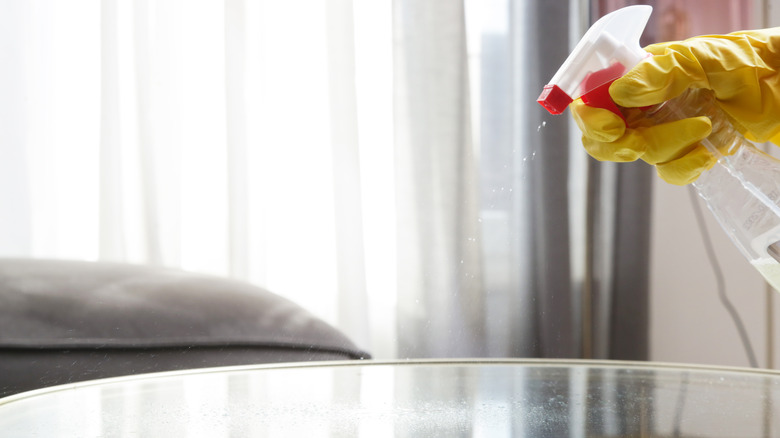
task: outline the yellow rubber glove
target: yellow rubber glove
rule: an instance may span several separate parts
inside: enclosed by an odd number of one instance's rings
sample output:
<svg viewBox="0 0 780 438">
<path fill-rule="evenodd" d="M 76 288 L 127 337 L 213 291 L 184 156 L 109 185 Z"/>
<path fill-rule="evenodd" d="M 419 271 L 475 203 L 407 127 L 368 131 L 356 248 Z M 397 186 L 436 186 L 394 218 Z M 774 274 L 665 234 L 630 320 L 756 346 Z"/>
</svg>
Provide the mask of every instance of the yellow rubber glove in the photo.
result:
<svg viewBox="0 0 780 438">
<path fill-rule="evenodd" d="M 705 170 L 712 166 L 716 160 L 698 142 L 710 133 L 710 122 L 705 116 L 661 124 L 653 124 L 639 108 L 651 106 L 676 97 L 688 88 L 702 88 L 712 90 L 718 105 L 722 108 L 736 128 L 750 140 L 780 142 L 780 28 L 740 32 L 725 35 L 696 37 L 685 41 L 662 43 L 649 46 L 645 49 L 654 55 L 644 60 L 610 86 L 610 95 L 617 104 L 623 107 L 627 125 L 617 116 L 606 110 L 585 106 L 579 99 L 570 106 L 574 117 L 583 133 L 583 142 L 588 152 L 598 160 L 625 161 L 641 159 L 655 166 L 660 176 L 669 183 L 683 185 L 692 182 Z"/>
<path fill-rule="evenodd" d="M 626 162 L 641 159 L 651 165 L 655 165 L 659 176 L 669 183 L 683 185 L 694 181 L 701 172 L 710 168 L 715 162 L 714 157 L 698 142 L 708 136 L 711 131 L 710 118 L 700 117 L 654 125 L 640 110 L 631 108 L 624 110 L 627 122 L 608 110 L 586 106 L 579 98 L 569 105 L 574 118 L 583 133 L 582 142 L 587 152 L 593 157 L 602 161 Z"/>
</svg>

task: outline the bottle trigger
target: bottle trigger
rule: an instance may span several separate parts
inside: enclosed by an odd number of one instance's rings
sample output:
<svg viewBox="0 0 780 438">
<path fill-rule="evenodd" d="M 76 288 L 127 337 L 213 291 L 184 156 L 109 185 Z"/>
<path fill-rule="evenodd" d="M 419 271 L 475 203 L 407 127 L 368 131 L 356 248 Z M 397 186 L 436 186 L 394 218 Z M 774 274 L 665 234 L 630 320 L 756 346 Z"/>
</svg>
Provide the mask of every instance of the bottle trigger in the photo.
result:
<svg viewBox="0 0 780 438">
<path fill-rule="evenodd" d="M 612 80 L 595 88 L 586 93 L 581 96 L 583 103 L 589 106 L 606 109 L 614 113 L 626 122 L 625 118 L 618 106 L 612 99 L 609 93 L 609 87 L 615 81 Z"/>
<path fill-rule="evenodd" d="M 601 108 L 609 110 L 619 116 L 625 123 L 625 119 L 619 108 L 612 99 L 609 93 L 609 87 L 615 80 L 623 75 L 627 70 L 624 65 L 618 62 L 614 62 L 608 67 L 588 74 L 583 81 L 581 90 L 585 90 L 581 97 L 584 103 L 589 106 Z"/>
</svg>

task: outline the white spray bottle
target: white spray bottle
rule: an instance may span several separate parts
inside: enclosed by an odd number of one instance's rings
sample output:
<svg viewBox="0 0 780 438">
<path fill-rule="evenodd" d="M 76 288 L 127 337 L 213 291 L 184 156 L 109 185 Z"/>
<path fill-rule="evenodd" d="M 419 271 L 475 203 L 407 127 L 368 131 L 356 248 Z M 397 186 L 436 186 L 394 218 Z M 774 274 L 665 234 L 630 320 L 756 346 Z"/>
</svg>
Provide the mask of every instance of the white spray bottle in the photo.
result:
<svg viewBox="0 0 780 438">
<path fill-rule="evenodd" d="M 716 165 L 703 173 L 693 184 L 699 195 L 703 198 L 723 229 L 745 256 L 761 273 L 775 289 L 780 291 L 780 161 L 760 151 L 731 125 L 726 116 L 716 104 L 710 90 L 690 90 L 676 98 L 648 110 L 648 117 L 660 123 L 689 117 L 705 115 L 712 120 L 712 134 L 701 142 L 717 159 Z M 608 92 L 609 85 L 649 55 L 640 47 L 639 40 L 652 11 L 652 7 L 643 5 L 623 8 L 600 18 L 586 33 L 543 91 L 538 100 L 551 114 L 559 114 L 576 98 L 581 97 L 586 104 L 611 110 L 622 117 L 619 109 L 611 99 Z"/>
</svg>

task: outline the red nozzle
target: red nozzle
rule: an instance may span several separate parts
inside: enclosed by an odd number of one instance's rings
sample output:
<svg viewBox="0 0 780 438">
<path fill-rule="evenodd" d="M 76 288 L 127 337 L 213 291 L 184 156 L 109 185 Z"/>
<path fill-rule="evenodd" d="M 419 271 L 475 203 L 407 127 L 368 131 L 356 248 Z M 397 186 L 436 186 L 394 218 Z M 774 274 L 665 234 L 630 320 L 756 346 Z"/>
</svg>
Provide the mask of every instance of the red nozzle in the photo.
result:
<svg viewBox="0 0 780 438">
<path fill-rule="evenodd" d="M 542 92 L 537 101 L 553 115 L 561 114 L 573 100 L 570 96 L 555 84 L 545 85 Z"/>
<path fill-rule="evenodd" d="M 607 68 L 593 72 L 587 74 L 580 88 L 580 92 L 584 93 L 580 96 L 585 104 L 594 107 L 608 109 L 622 118 L 624 117 L 618 107 L 612 100 L 609 94 L 609 87 L 612 82 L 624 74 L 626 69 L 621 63 L 615 62 Z M 537 101 L 553 115 L 561 114 L 573 100 L 568 94 L 555 84 L 549 84 L 544 87 L 542 92 Z"/>
</svg>

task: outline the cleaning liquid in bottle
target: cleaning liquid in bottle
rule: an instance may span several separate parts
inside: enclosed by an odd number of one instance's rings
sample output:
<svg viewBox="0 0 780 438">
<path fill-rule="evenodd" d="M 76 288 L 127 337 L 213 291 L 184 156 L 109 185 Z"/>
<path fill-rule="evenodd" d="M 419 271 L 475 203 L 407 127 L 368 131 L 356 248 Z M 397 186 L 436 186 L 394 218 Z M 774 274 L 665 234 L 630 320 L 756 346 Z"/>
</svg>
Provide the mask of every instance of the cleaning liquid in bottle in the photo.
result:
<svg viewBox="0 0 780 438">
<path fill-rule="evenodd" d="M 776 290 L 780 290 L 780 205 L 780 162 L 759 150 L 732 126 L 725 115 L 716 104 L 712 92 L 704 89 L 691 89 L 650 114 L 655 121 L 662 122 L 700 115 L 707 115 L 712 121 L 712 133 L 702 142 L 718 160 L 715 166 L 704 172 L 692 185 L 704 200 L 722 227 L 752 264 Z"/>
<path fill-rule="evenodd" d="M 712 133 L 701 142 L 718 161 L 712 168 L 702 173 L 693 185 L 721 226 L 744 255 L 775 289 L 780 291 L 780 176 L 780 161 L 760 151 L 734 128 L 717 104 L 711 91 L 704 89 L 689 89 L 680 96 L 647 110 L 647 116 L 659 123 L 704 115 L 712 120 Z M 609 85 L 624 74 L 648 55 L 639 45 L 639 39 L 652 11 L 650 6 L 641 5 L 623 8 L 601 18 L 586 33 L 537 100 L 552 114 L 560 114 L 574 98 L 581 97 L 586 104 L 611 110 L 620 116 L 620 111 L 608 94 Z"/>
</svg>

